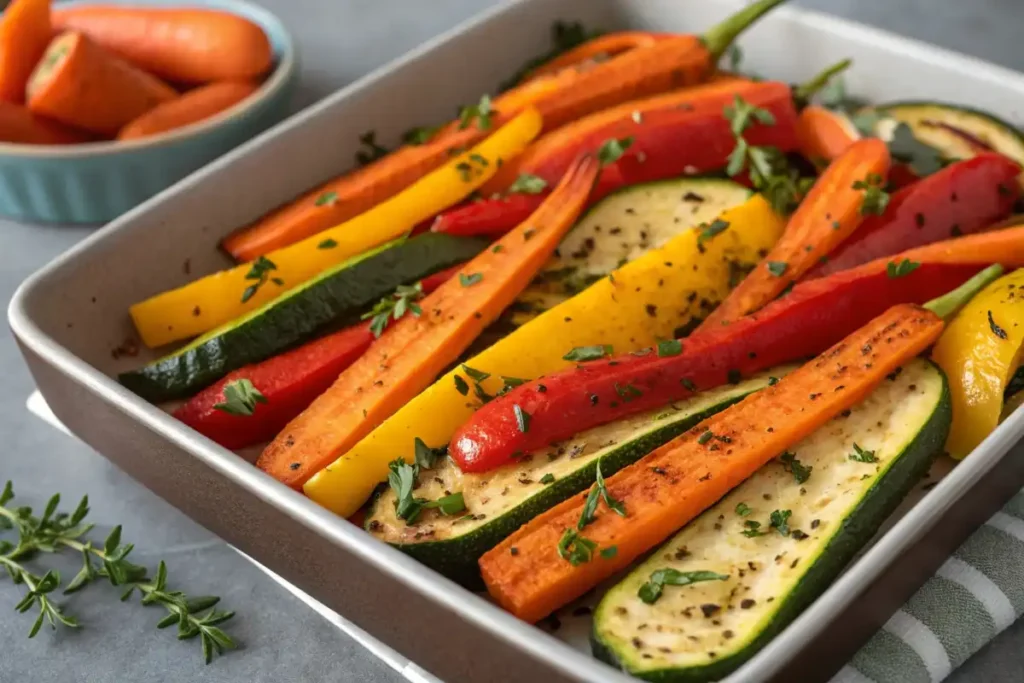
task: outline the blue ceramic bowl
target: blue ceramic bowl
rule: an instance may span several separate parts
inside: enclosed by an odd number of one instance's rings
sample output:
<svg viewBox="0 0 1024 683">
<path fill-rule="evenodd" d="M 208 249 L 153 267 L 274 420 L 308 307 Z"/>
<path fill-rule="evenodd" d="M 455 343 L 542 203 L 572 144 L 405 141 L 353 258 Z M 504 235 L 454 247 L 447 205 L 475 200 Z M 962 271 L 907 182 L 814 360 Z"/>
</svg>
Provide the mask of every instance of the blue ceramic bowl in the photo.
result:
<svg viewBox="0 0 1024 683">
<path fill-rule="evenodd" d="M 29 221 L 56 223 L 102 223 L 113 219 L 276 123 L 287 115 L 298 72 L 295 48 L 292 38 L 278 19 L 264 9 L 239 0 L 144 0 L 145 5 L 217 8 L 246 17 L 262 27 L 272 44 L 275 58 L 274 69 L 256 93 L 237 105 L 204 121 L 154 137 L 122 142 L 100 142 L 69 146 L 46 146 L 0 143 L 0 214 Z M 60 5 L 98 4 L 99 0 L 75 0 Z M 127 0 L 112 0 L 121 4 L 144 4 Z"/>
</svg>

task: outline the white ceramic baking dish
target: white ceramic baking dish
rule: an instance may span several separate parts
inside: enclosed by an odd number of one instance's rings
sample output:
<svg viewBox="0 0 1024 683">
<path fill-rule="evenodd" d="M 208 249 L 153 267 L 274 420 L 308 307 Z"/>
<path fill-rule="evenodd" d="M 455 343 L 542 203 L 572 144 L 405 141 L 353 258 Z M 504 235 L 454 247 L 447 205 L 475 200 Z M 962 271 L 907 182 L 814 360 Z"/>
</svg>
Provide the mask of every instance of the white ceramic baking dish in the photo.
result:
<svg viewBox="0 0 1024 683">
<path fill-rule="evenodd" d="M 566 628 L 554 636 L 514 618 L 324 510 L 117 385 L 112 375 L 147 358 L 115 359 L 110 352 L 129 334 L 128 304 L 226 265 L 216 246 L 220 236 L 350 166 L 360 133 L 371 127 L 387 142 L 412 125 L 441 121 L 458 105 L 491 90 L 528 58 L 545 50 L 552 21 L 577 18 L 594 27 L 698 31 L 742 6 L 741 0 L 516 0 L 472 20 L 306 110 L 120 218 L 27 280 L 11 302 L 10 322 L 40 388 L 56 415 L 76 434 L 163 497 L 249 555 L 422 666 L 448 681 L 624 681 L 628 678 L 592 658 L 578 629 Z M 935 569 L 961 540 L 1024 484 L 1024 458 L 1008 456 L 1024 432 L 1024 413 L 1017 412 L 929 493 L 903 507 L 884 534 L 805 613 L 728 681 L 826 679 Z M 918 98 L 968 103 L 1021 125 L 1024 76 L 979 61 L 820 14 L 783 8 L 772 13 L 741 40 L 747 62 L 763 75 L 797 82 L 825 64 L 850 56 L 856 61 L 847 83 L 855 94 L 877 101 Z"/>
</svg>

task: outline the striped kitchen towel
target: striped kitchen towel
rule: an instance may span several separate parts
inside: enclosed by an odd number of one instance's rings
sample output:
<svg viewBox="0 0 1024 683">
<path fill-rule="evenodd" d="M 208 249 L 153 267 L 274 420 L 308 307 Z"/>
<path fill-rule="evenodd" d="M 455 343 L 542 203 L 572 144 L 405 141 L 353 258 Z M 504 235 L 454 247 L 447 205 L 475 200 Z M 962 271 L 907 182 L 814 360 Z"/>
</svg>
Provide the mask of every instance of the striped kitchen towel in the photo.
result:
<svg viewBox="0 0 1024 683">
<path fill-rule="evenodd" d="M 831 683 L 938 683 L 1024 613 L 1024 583 L 1021 579 L 1021 569 L 1024 565 L 1024 494 L 1022 490 L 983 526 L 976 531 L 852 659 L 833 679 Z"/>
</svg>

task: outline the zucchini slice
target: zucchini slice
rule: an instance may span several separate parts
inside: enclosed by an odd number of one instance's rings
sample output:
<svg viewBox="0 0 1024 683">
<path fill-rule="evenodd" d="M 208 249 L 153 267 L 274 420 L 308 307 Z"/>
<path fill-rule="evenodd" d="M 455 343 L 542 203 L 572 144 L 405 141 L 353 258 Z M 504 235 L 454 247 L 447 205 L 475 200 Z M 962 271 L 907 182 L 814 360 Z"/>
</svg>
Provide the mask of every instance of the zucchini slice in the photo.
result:
<svg viewBox="0 0 1024 683">
<path fill-rule="evenodd" d="M 436 233 L 425 234 L 360 255 L 324 272 L 312 280 L 283 294 L 265 305 L 206 334 L 180 349 L 139 369 L 121 374 L 118 381 L 150 402 L 160 402 L 186 397 L 211 384 L 233 370 L 266 359 L 313 337 L 331 325 L 344 325 L 356 322 L 361 314 L 401 285 L 415 282 L 426 276 L 471 259 L 487 247 L 487 240 L 457 237 Z"/>
<path fill-rule="evenodd" d="M 473 588 L 480 587 L 478 558 L 534 516 L 588 488 L 594 482 L 596 462 L 601 459 L 603 475 L 608 476 L 715 413 L 769 384 L 767 372 L 734 385 L 723 386 L 667 407 L 594 428 L 495 471 L 475 474 L 464 473 L 447 457 L 433 469 L 421 470 L 414 494 L 430 501 L 461 490 L 466 507 L 464 516 L 446 517 L 436 510 L 425 510 L 412 526 L 396 516 L 395 495 L 391 489 L 381 489 L 364 521 L 366 530 L 454 580 Z M 788 369 L 775 369 L 775 377 Z"/>
<path fill-rule="evenodd" d="M 952 417 L 946 380 L 938 366 L 916 358 L 845 416 L 838 417 L 791 449 L 797 462 L 781 459 L 764 467 L 666 543 L 604 596 L 594 614 L 592 642 L 595 655 L 638 677 L 661 682 L 719 680 L 752 656 L 824 591 L 926 471 L 936 454 L 941 452 Z M 648 605 L 638 594 L 657 570 L 688 572 L 706 570 L 725 577 L 681 586 L 665 584 L 659 599 Z M 772 511 L 791 511 L 784 530 L 772 525 Z M 810 476 L 800 483 L 803 468 L 810 469 Z"/>
<path fill-rule="evenodd" d="M 589 210 L 559 245 L 556 256 L 548 262 L 531 285 L 514 304 L 513 324 L 517 326 L 580 291 L 625 263 L 665 243 L 678 234 L 702 223 L 710 223 L 725 210 L 745 202 L 753 194 L 750 189 L 729 180 L 699 177 L 673 179 L 629 186 L 609 195 Z"/>
<path fill-rule="evenodd" d="M 884 140 L 891 140 L 896 125 L 901 122 L 909 125 L 916 139 L 937 149 L 942 156 L 952 160 L 969 158 L 988 150 L 999 152 L 1024 166 L 1024 136 L 1017 128 L 985 112 L 961 106 L 930 102 L 900 102 L 878 105 L 872 109 L 883 116 L 875 126 L 876 133 Z"/>
</svg>

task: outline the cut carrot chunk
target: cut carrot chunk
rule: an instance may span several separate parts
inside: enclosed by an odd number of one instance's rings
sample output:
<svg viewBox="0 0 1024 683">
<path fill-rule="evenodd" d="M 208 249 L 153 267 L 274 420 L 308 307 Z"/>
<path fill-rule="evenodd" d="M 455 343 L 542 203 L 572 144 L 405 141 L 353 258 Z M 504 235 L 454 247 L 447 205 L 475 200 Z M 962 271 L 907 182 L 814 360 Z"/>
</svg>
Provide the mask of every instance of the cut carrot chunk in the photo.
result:
<svg viewBox="0 0 1024 683">
<path fill-rule="evenodd" d="M 656 42 L 673 36 L 673 34 L 662 34 L 640 31 L 623 31 L 595 37 L 563 53 L 532 70 L 525 77 L 529 79 L 558 72 L 564 69 L 575 69 L 586 68 L 588 63 L 595 64 L 633 49 L 650 46 Z"/>
<path fill-rule="evenodd" d="M 69 32 L 54 39 L 28 82 L 27 91 L 28 108 L 34 113 L 54 119 L 65 124 L 102 135 L 113 136 L 123 126 L 156 106 L 178 96 L 172 88 L 155 77 L 108 53 L 83 35 Z"/>
<path fill-rule="evenodd" d="M 850 120 L 844 115 L 816 105 L 809 105 L 800 112 L 797 127 L 800 153 L 816 166 L 823 167 L 840 156 L 854 143 L 862 137 Z"/>
<path fill-rule="evenodd" d="M 22 105 L 0 100 L 0 141 L 15 143 L 46 145 L 62 145 L 86 142 L 90 140 L 89 136 L 81 132 L 35 115 Z"/>
<path fill-rule="evenodd" d="M 881 184 L 889 169 L 890 158 L 886 143 L 876 139 L 865 139 L 855 143 L 825 170 L 792 216 L 782 237 L 765 258 L 737 287 L 723 303 L 709 315 L 699 329 L 722 325 L 759 309 L 774 299 L 824 258 L 859 226 L 869 205 L 866 195 L 870 190 L 860 184 L 875 185 Z"/>
<path fill-rule="evenodd" d="M 465 265 L 457 276 L 421 301 L 422 315 L 402 317 L 366 353 L 338 378 L 334 385 L 282 431 L 260 456 L 256 465 L 279 480 L 295 488 L 337 458 L 426 387 L 469 346 L 472 341 L 515 299 L 553 252 L 562 236 L 571 227 L 585 204 L 598 174 L 598 162 L 592 157 L 583 157 L 530 219 L 506 235 L 492 247 Z"/>
<path fill-rule="evenodd" d="M 573 564 L 559 556 L 566 534 L 576 532 L 587 496 L 577 496 L 538 516 L 482 557 L 479 564 L 490 594 L 509 612 L 532 623 L 590 590 L 674 533 L 776 456 L 867 396 L 892 371 L 927 348 L 940 335 L 944 322 L 934 314 L 917 306 L 901 305 L 892 308 L 814 360 L 772 385 L 699 425 L 606 480 L 609 496 L 623 503 L 626 516 L 619 516 L 601 504 L 594 520 L 578 533 L 602 549 L 617 546 L 616 554 L 608 558 L 594 551 L 590 560 Z"/>
</svg>

